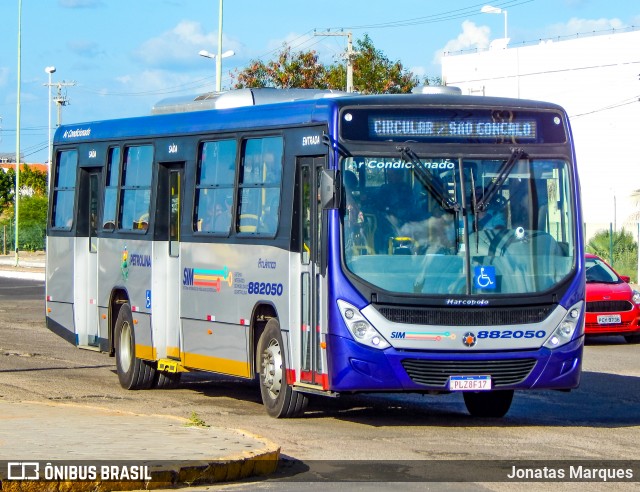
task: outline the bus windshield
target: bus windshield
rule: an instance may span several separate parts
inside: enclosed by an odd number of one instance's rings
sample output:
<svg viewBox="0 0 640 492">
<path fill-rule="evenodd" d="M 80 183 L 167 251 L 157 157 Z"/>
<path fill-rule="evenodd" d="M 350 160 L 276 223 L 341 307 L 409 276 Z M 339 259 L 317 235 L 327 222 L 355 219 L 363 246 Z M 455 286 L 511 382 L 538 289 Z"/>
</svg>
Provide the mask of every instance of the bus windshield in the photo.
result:
<svg viewBox="0 0 640 492">
<path fill-rule="evenodd" d="M 574 217 L 568 163 L 562 160 L 532 158 L 516 150 L 510 158 L 487 159 L 470 157 L 450 158 L 420 155 L 404 147 L 399 154 L 387 157 L 359 155 L 343 158 L 341 166 L 343 189 L 341 208 L 344 262 L 350 272 L 377 288 L 393 293 L 434 295 L 455 294 L 476 294 L 480 295 L 537 293 L 549 289 L 567 276 L 574 267 L 576 250 L 573 228 Z"/>
</svg>

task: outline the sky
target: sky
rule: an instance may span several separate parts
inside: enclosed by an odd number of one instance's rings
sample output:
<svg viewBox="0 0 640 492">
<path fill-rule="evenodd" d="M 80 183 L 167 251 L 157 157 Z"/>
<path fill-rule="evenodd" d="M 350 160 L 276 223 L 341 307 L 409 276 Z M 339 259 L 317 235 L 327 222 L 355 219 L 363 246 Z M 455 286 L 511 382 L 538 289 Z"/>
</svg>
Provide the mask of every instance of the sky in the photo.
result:
<svg viewBox="0 0 640 492">
<path fill-rule="evenodd" d="M 15 154 L 17 142 L 18 29 L 21 35 L 20 150 L 26 162 L 46 162 L 48 142 L 48 76 L 44 67 L 55 66 L 51 82 L 75 83 L 62 89 L 68 103 L 61 110 L 61 121 L 66 124 L 149 114 L 152 106 L 163 98 L 203 93 L 215 89 L 215 61 L 197 55 L 202 49 L 217 53 L 220 0 L 0 0 L 0 17 L 3 27 L 0 42 L 0 153 Z M 347 36 L 323 36 L 319 34 L 352 32 L 354 41 L 368 35 L 376 48 L 391 61 L 400 61 L 405 68 L 421 78 L 441 76 L 440 59 L 441 53 L 487 47 L 491 41 L 504 37 L 505 19 L 511 47 L 517 44 L 640 25 L 640 0 L 492 0 L 488 3 L 475 0 L 436 1 L 432 0 L 325 0 L 318 2 L 299 0 L 224 0 L 222 51 L 232 50 L 236 53 L 222 62 L 222 89 L 229 89 L 233 81 L 230 73 L 242 70 L 253 60 L 270 61 L 287 44 L 294 52 L 316 50 L 323 64 L 341 61 L 347 45 Z M 484 4 L 506 10 L 507 15 L 480 13 Z M 52 104 L 52 129 L 56 124 L 56 107 Z"/>
</svg>

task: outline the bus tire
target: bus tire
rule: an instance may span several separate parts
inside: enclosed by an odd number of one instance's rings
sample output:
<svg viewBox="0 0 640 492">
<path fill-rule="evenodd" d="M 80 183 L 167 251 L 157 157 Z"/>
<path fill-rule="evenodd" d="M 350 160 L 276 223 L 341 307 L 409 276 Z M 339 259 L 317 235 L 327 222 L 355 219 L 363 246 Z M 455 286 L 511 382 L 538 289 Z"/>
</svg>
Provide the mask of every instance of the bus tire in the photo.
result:
<svg viewBox="0 0 640 492">
<path fill-rule="evenodd" d="M 129 390 L 149 389 L 154 381 L 155 371 L 153 363 L 135 357 L 135 333 L 133 327 L 133 322 L 130 305 L 125 302 L 120 308 L 116 322 L 115 329 L 115 344 L 116 366 L 119 380 L 122 387 Z"/>
<path fill-rule="evenodd" d="M 272 318 L 267 323 L 264 330 L 259 339 L 257 353 L 257 365 L 259 373 L 261 397 L 268 414 L 276 418 L 286 418 L 298 416 L 306 407 L 309 399 L 303 394 L 294 390 L 286 381 L 287 363 L 279 322 L 276 318 Z"/>
<path fill-rule="evenodd" d="M 510 408 L 514 394 L 514 390 L 501 390 L 497 391 L 477 392 L 464 392 L 463 394 L 465 405 L 470 415 L 475 417 L 498 418 L 504 417 Z"/>
</svg>

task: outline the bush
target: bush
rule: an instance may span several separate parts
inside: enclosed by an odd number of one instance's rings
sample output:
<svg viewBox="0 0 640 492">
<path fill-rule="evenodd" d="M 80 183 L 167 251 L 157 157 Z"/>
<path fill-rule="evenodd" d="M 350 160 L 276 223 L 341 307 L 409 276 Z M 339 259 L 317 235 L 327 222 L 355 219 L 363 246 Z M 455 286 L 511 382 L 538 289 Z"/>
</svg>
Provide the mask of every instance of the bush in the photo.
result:
<svg viewBox="0 0 640 492">
<path fill-rule="evenodd" d="M 611 237 L 609 230 L 600 230 L 591 238 L 586 246 L 586 251 L 590 253 L 595 254 L 610 262 L 617 272 L 621 275 L 626 275 L 630 277 L 633 284 L 638 282 L 637 274 L 638 258 L 638 245 L 634 239 L 632 233 L 626 231 L 623 229 L 620 231 L 614 231 Z M 613 252 L 613 258 L 611 258 L 611 248 Z"/>
<path fill-rule="evenodd" d="M 21 197 L 20 201 L 19 216 L 19 250 L 33 251 L 44 250 L 45 246 L 46 226 L 48 201 L 46 197 L 34 195 Z M 15 229 L 14 221 L 11 219 L 0 222 L 0 237 L 2 241 L 2 246 L 6 247 L 6 252 L 15 251 L 14 243 Z"/>
</svg>

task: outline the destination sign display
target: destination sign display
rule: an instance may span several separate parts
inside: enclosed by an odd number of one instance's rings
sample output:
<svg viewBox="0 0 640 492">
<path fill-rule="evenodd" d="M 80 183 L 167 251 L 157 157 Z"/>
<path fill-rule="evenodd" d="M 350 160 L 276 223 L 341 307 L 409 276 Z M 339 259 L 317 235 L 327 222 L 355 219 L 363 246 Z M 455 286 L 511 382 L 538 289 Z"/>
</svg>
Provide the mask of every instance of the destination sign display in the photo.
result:
<svg viewBox="0 0 640 492">
<path fill-rule="evenodd" d="M 567 144 L 568 134 L 564 125 L 565 117 L 556 111 L 528 109 L 482 108 L 408 108 L 404 107 L 388 108 L 373 107 L 369 108 L 349 107 L 341 111 L 340 126 L 340 134 L 343 139 L 351 141 L 375 141 L 449 143 L 507 144 L 526 143 Z"/>
<path fill-rule="evenodd" d="M 395 137 L 399 136 L 410 137 L 451 137 L 488 138 L 492 139 L 501 138 L 536 139 L 537 133 L 537 124 L 535 120 L 517 121 L 496 121 L 477 119 L 455 121 L 439 119 L 419 118 L 377 117 L 371 116 L 369 120 L 369 133 L 371 137 Z"/>
</svg>

